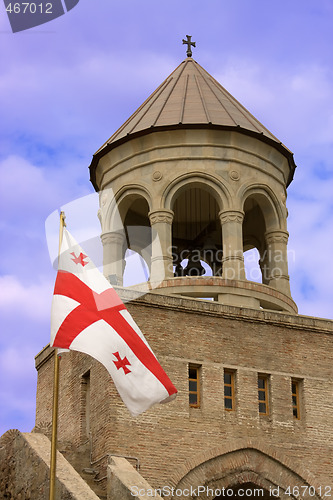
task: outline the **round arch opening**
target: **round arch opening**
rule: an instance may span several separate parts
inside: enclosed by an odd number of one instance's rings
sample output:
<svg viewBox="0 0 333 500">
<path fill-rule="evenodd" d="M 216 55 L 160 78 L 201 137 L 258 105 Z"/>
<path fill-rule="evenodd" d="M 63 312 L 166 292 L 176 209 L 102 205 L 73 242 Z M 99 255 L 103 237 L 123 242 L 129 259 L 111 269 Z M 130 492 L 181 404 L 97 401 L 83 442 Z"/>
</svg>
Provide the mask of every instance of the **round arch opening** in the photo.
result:
<svg viewBox="0 0 333 500">
<path fill-rule="evenodd" d="M 221 224 L 218 216 L 220 209 L 216 200 L 209 190 L 198 184 L 193 184 L 182 188 L 174 198 L 172 209 L 174 213 L 172 228 L 172 244 L 174 271 L 174 276 L 200 276 L 205 275 L 222 276 L 222 235 Z"/>
<path fill-rule="evenodd" d="M 267 284 L 269 283 L 267 256 L 267 245 L 265 235 L 269 227 L 273 226 L 277 227 L 278 221 L 276 213 L 271 204 L 264 195 L 256 193 L 248 196 L 244 203 L 243 238 L 243 251 L 246 276 L 246 280 Z"/>
<path fill-rule="evenodd" d="M 132 285 L 149 280 L 151 255 L 152 236 L 150 223 L 148 215 L 149 211 L 149 207 L 148 203 L 144 197 L 137 194 L 131 194 L 124 197 L 120 203 L 118 208 L 123 224 L 125 239 L 124 237 L 123 256 L 125 263 L 123 274 L 123 285 L 128 286 Z"/>
</svg>

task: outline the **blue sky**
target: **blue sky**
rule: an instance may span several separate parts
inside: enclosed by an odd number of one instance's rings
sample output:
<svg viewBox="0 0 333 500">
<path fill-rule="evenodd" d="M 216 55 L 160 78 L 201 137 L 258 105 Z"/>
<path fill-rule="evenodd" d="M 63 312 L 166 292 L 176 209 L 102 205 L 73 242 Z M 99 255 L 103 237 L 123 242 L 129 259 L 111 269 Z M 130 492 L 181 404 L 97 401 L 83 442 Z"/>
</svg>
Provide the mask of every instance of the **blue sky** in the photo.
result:
<svg viewBox="0 0 333 500">
<path fill-rule="evenodd" d="M 30 432 L 34 424 L 36 380 L 34 356 L 49 340 L 50 307 L 55 276 L 49 256 L 45 234 L 45 220 L 55 210 L 73 200 L 93 193 L 88 171 L 92 155 L 187 55 L 181 40 L 189 33 L 197 44 L 193 57 L 295 154 L 297 168 L 295 178 L 288 191 L 290 269 L 292 294 L 301 314 L 332 318 L 333 290 L 332 251 L 333 241 L 333 60 L 333 5 L 331 0 L 236 0 L 232 2 L 223 0 L 190 0 L 164 2 L 127 0 L 80 0 L 79 4 L 67 14 L 40 27 L 12 34 L 3 4 L 0 5 L 0 201 L 1 207 L 0 312 L 1 316 L 0 359 L 0 435 L 11 427 Z M 83 225 L 98 234 L 97 197 L 88 197 L 81 207 Z M 80 230 L 80 212 L 77 216 L 77 230 Z"/>
</svg>

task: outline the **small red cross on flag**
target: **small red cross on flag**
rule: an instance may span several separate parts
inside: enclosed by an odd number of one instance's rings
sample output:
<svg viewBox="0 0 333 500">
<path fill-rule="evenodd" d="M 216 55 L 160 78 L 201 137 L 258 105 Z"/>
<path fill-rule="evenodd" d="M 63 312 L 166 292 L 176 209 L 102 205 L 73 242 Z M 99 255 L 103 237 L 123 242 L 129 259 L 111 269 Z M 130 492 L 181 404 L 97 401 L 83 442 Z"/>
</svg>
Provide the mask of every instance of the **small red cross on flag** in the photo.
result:
<svg viewBox="0 0 333 500">
<path fill-rule="evenodd" d="M 131 372 L 132 371 L 128 369 L 126 365 L 130 365 L 130 363 L 127 358 L 126 355 L 122 360 L 118 351 L 112 354 L 117 358 L 117 361 L 113 361 L 119 371 L 121 368 L 125 371 L 124 372 L 125 375 Z"/>
<path fill-rule="evenodd" d="M 76 264 L 81 264 L 83 267 L 89 263 L 87 262 L 85 262 L 84 259 L 87 258 L 87 255 L 84 255 L 81 251 L 78 257 L 76 256 L 75 252 L 71 252 L 71 256 L 72 254 L 74 258 L 70 259 Z"/>
<path fill-rule="evenodd" d="M 76 350 L 90 355 L 102 363 L 111 375 L 119 393 L 132 415 L 136 416 L 149 408 L 155 403 L 171 401 L 175 396 L 177 391 L 157 360 L 139 328 L 115 291 L 103 275 L 95 268 L 90 259 L 86 262 L 88 258 L 69 232 L 64 228 L 62 245 L 59 260 L 59 264 L 52 305 L 51 328 L 51 345 L 59 348 Z"/>
</svg>

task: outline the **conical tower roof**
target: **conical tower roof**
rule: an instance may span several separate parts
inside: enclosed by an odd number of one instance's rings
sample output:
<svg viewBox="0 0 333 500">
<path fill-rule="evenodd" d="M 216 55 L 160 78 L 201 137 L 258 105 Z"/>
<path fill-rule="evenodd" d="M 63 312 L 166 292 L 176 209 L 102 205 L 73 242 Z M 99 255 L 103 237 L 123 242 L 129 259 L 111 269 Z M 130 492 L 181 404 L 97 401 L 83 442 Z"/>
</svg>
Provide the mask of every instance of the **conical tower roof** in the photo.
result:
<svg viewBox="0 0 333 500">
<path fill-rule="evenodd" d="M 211 128 L 234 129 L 239 132 L 258 137 L 259 139 L 269 143 L 278 149 L 288 158 L 291 170 L 288 185 L 291 181 L 295 167 L 292 153 L 242 105 L 203 68 L 193 58 L 189 57 L 181 63 L 129 118 L 103 145 L 95 154 L 90 166 L 91 174 L 91 179 L 96 189 L 95 180 L 95 171 L 98 161 L 101 157 L 119 144 L 137 136 L 160 130 L 179 128 Z"/>
</svg>

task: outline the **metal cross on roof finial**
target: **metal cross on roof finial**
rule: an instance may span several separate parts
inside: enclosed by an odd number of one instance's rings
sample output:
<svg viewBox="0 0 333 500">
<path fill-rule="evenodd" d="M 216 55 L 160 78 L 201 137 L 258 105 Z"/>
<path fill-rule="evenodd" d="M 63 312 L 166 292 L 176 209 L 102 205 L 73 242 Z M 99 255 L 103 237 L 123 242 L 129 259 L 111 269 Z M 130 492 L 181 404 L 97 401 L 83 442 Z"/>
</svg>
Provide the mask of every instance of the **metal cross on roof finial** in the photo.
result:
<svg viewBox="0 0 333 500">
<path fill-rule="evenodd" d="M 191 46 L 196 47 L 196 42 L 192 42 L 191 40 L 191 36 L 187 35 L 186 34 L 187 40 L 182 39 L 183 44 L 187 44 L 187 57 L 192 57 L 192 53 Z"/>
</svg>

